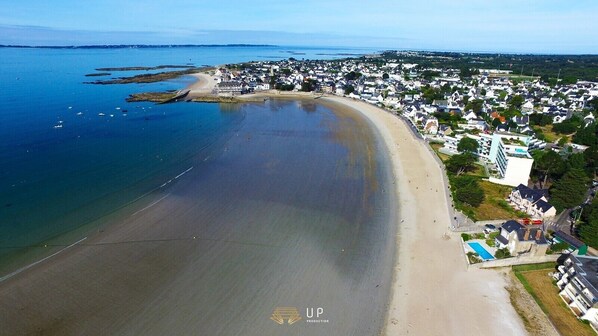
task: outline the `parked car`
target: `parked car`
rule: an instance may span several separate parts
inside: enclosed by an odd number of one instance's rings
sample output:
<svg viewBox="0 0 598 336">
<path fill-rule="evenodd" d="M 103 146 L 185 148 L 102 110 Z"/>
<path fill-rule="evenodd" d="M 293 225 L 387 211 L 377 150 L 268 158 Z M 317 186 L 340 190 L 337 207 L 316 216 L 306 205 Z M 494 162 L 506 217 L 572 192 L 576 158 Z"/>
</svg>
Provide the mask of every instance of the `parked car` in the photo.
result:
<svg viewBox="0 0 598 336">
<path fill-rule="evenodd" d="M 494 225 L 490 224 L 486 224 L 484 227 L 484 233 L 489 234 L 493 232 L 497 232 L 500 230 Z"/>
</svg>

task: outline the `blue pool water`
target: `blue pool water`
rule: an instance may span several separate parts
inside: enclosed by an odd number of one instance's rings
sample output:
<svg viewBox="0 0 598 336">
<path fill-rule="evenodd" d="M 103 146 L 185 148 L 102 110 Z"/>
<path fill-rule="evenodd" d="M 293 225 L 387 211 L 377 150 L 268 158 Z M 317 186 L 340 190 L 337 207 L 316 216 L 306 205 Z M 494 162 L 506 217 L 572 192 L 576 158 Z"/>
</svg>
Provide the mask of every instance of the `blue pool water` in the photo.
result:
<svg viewBox="0 0 598 336">
<path fill-rule="evenodd" d="M 489 253 L 489 252 L 485 250 L 483 246 L 480 244 L 476 242 L 471 242 L 473 243 L 468 243 L 468 244 L 475 252 L 479 254 L 480 257 L 484 260 L 490 260 L 495 258 Z"/>
</svg>

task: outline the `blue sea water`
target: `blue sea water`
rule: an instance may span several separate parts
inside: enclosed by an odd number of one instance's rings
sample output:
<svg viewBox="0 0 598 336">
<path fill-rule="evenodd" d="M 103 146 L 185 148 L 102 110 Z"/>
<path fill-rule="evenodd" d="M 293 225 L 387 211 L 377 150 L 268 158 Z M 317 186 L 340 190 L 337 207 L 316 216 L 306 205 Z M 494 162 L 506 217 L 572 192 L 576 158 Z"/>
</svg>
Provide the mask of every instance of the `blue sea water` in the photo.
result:
<svg viewBox="0 0 598 336">
<path fill-rule="evenodd" d="M 276 100 L 244 104 L 175 103 L 162 105 L 124 102 L 129 93 L 183 88 L 192 80 L 187 77 L 157 84 L 95 85 L 82 83 L 97 78 L 83 76 L 97 68 L 173 64 L 213 65 L 259 59 L 340 57 L 372 50 L 354 50 L 272 47 L 208 47 L 200 48 L 124 49 L 0 49 L 0 280 L 0 322 L 4 333 L 85 334 L 101 329 L 108 334 L 166 334 L 178 325 L 199 334 L 290 335 L 378 335 L 384 322 L 386 302 L 390 291 L 396 217 L 394 193 L 384 192 L 392 177 L 383 141 L 367 119 L 352 110 L 336 109 L 324 99 Z M 328 324 L 302 322 L 292 326 L 281 326 L 270 319 L 273 307 L 323 307 Z M 113 72 L 113 76 L 123 76 L 140 72 Z M 80 240 L 76 247 L 65 248 Z"/>
<path fill-rule="evenodd" d="M 189 161 L 203 151 L 208 152 L 231 136 L 243 121 L 243 113 L 227 113 L 217 104 L 180 104 L 156 105 L 149 103 L 126 103 L 125 99 L 130 93 L 179 89 L 190 83 L 191 78 L 185 77 L 161 83 L 116 85 L 92 85 L 83 83 L 98 78 L 83 76 L 101 67 L 151 66 L 165 64 L 215 65 L 254 60 L 276 60 L 290 57 L 311 59 L 342 58 L 346 54 L 363 54 L 375 51 L 366 49 L 335 49 L 284 47 L 195 47 L 191 48 L 107 49 L 24 49 L 0 48 L 0 261 L 28 247 L 40 245 L 49 240 L 107 215 L 146 194 L 189 167 Z M 113 72 L 111 77 L 131 75 L 135 72 Z"/>
</svg>

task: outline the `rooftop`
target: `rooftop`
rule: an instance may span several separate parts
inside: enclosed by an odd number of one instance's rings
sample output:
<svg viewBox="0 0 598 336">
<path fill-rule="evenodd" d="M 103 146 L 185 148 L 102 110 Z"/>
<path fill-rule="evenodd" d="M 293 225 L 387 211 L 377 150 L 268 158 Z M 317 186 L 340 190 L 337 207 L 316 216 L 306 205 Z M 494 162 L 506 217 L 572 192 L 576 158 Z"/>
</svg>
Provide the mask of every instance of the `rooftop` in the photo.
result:
<svg viewBox="0 0 598 336">
<path fill-rule="evenodd" d="M 506 145 L 510 145 L 523 146 L 527 146 L 524 142 L 517 138 L 501 138 L 502 142 Z"/>
<path fill-rule="evenodd" d="M 597 293 L 598 283 L 598 257 L 588 256 L 582 256 L 570 255 L 569 258 L 571 258 L 573 262 L 577 264 L 577 266 L 586 274 L 582 276 L 586 283 L 594 287 L 592 292 Z"/>
</svg>

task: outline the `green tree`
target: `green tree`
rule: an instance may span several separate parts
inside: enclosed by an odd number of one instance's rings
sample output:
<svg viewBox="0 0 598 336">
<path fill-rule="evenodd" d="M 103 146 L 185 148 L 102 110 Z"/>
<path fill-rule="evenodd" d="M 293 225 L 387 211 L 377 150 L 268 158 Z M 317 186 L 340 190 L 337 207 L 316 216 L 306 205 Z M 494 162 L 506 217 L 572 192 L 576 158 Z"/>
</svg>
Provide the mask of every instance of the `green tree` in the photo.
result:
<svg viewBox="0 0 598 336">
<path fill-rule="evenodd" d="M 270 80 L 269 82 L 272 88 L 273 87 L 276 85 L 278 78 L 279 77 L 275 75 L 271 77 L 270 76 Z"/>
<path fill-rule="evenodd" d="M 492 120 L 491 125 L 492 125 L 494 129 L 495 128 L 502 124 L 500 120 L 500 118 L 496 118 Z"/>
<path fill-rule="evenodd" d="M 558 146 L 563 147 L 568 143 L 568 138 L 564 136 L 562 137 L 558 140 Z"/>
<path fill-rule="evenodd" d="M 361 77 L 362 75 L 361 73 L 353 71 L 351 71 L 345 75 L 345 79 L 348 80 L 355 80 Z"/>
<path fill-rule="evenodd" d="M 566 163 L 568 167 L 568 169 L 577 169 L 584 170 L 586 166 L 585 158 L 584 157 L 584 153 L 575 153 L 570 155 L 566 161 Z"/>
<path fill-rule="evenodd" d="M 475 177 L 467 175 L 463 175 L 459 176 L 452 176 L 450 180 L 451 184 L 452 187 L 456 190 L 467 186 L 471 184 L 477 184 L 477 180 Z"/>
<path fill-rule="evenodd" d="M 596 129 L 595 125 L 591 124 L 586 127 L 580 128 L 574 135 L 572 139 L 574 143 L 589 146 L 593 145 L 598 143 L 598 139 L 596 135 Z"/>
<path fill-rule="evenodd" d="M 344 90 L 345 95 L 348 95 L 354 92 L 355 90 L 355 88 L 351 85 L 346 85 L 344 89 Z"/>
<path fill-rule="evenodd" d="M 503 248 L 501 249 L 497 249 L 495 255 L 496 258 L 498 259 L 502 259 L 507 258 L 512 256 L 507 248 Z"/>
<path fill-rule="evenodd" d="M 479 74 L 479 71 L 475 70 L 477 69 L 472 69 L 466 66 L 465 66 L 460 69 L 460 77 L 461 79 L 470 78 L 473 76 L 471 75 Z"/>
<path fill-rule="evenodd" d="M 484 194 L 484 190 L 479 186 L 478 179 L 472 176 L 464 175 L 459 176 L 451 176 L 450 179 L 451 186 L 454 191 L 455 199 L 461 202 L 466 203 L 474 207 L 478 207 L 484 200 L 485 196 Z"/>
<path fill-rule="evenodd" d="M 477 153 L 477 152 L 479 145 L 477 141 L 475 139 L 464 136 L 459 142 L 457 148 L 458 151 L 463 153 L 464 152 Z"/>
<path fill-rule="evenodd" d="M 428 70 L 426 70 L 421 73 L 422 78 L 426 79 L 427 80 L 431 80 L 435 77 L 440 76 L 440 72 Z"/>
<path fill-rule="evenodd" d="M 589 174 L 591 176 L 595 176 L 596 171 L 598 167 L 598 145 L 591 145 L 590 147 L 586 149 L 583 153 L 585 162 L 586 162 L 586 170 Z"/>
<path fill-rule="evenodd" d="M 444 99 L 444 95 L 441 93 L 439 89 L 437 89 L 429 87 L 424 87 L 422 91 L 422 96 L 428 103 L 432 103 L 435 100 L 440 100 Z"/>
<path fill-rule="evenodd" d="M 543 126 L 547 125 L 552 124 L 553 120 L 549 115 L 537 113 L 534 113 L 529 116 L 530 121 L 530 125 L 534 125 Z"/>
<path fill-rule="evenodd" d="M 482 111 L 483 104 L 484 102 L 483 101 L 478 99 L 473 99 L 475 100 L 470 101 L 469 100 L 465 106 L 465 111 L 471 110 L 475 113 L 478 113 Z"/>
<path fill-rule="evenodd" d="M 548 178 L 550 177 L 554 178 L 559 177 L 564 174 L 567 168 L 565 162 L 559 154 L 551 150 L 545 151 L 537 151 L 533 153 L 535 170 L 541 173 L 540 178 L 543 177 L 543 181 L 542 186 L 545 186 Z"/>
<path fill-rule="evenodd" d="M 563 122 L 556 124 L 553 125 L 553 131 L 558 134 L 570 134 L 574 133 L 577 129 L 577 125 L 571 122 L 567 121 L 563 121 Z"/>
<path fill-rule="evenodd" d="M 475 161 L 476 160 L 474 155 L 468 152 L 465 153 L 451 156 L 445 163 L 446 169 L 450 172 L 458 176 L 473 169 Z"/>
<path fill-rule="evenodd" d="M 598 219 L 593 219 L 588 222 L 581 225 L 579 230 L 579 234 L 582 240 L 588 245 L 595 248 L 598 248 Z"/>
<path fill-rule="evenodd" d="M 316 81 L 312 79 L 307 79 L 309 80 L 304 80 L 301 85 L 301 91 L 306 92 L 310 92 L 315 90 L 316 86 Z"/>
<path fill-rule="evenodd" d="M 510 99 L 508 103 L 509 109 L 511 109 L 515 110 L 520 109 L 523 104 L 524 100 L 524 98 L 520 95 L 515 95 Z"/>
<path fill-rule="evenodd" d="M 383 73 L 382 78 L 384 79 L 388 79 L 389 78 L 389 74 L 387 73 Z"/>
<path fill-rule="evenodd" d="M 593 221 L 598 221 L 598 198 L 594 198 L 591 203 L 584 207 L 580 217 L 583 222 L 587 223 Z"/>
<path fill-rule="evenodd" d="M 555 182 L 550 191 L 552 196 L 551 202 L 559 212 L 567 208 L 575 207 L 583 202 L 587 189 L 588 178 L 583 170 L 573 168 L 566 172 L 561 179 Z"/>
<path fill-rule="evenodd" d="M 484 200 L 485 197 L 483 189 L 478 185 L 477 181 L 473 180 L 477 183 L 472 183 L 460 188 L 455 191 L 455 195 L 456 199 L 460 201 L 468 204 L 474 207 L 478 207 Z"/>
</svg>

